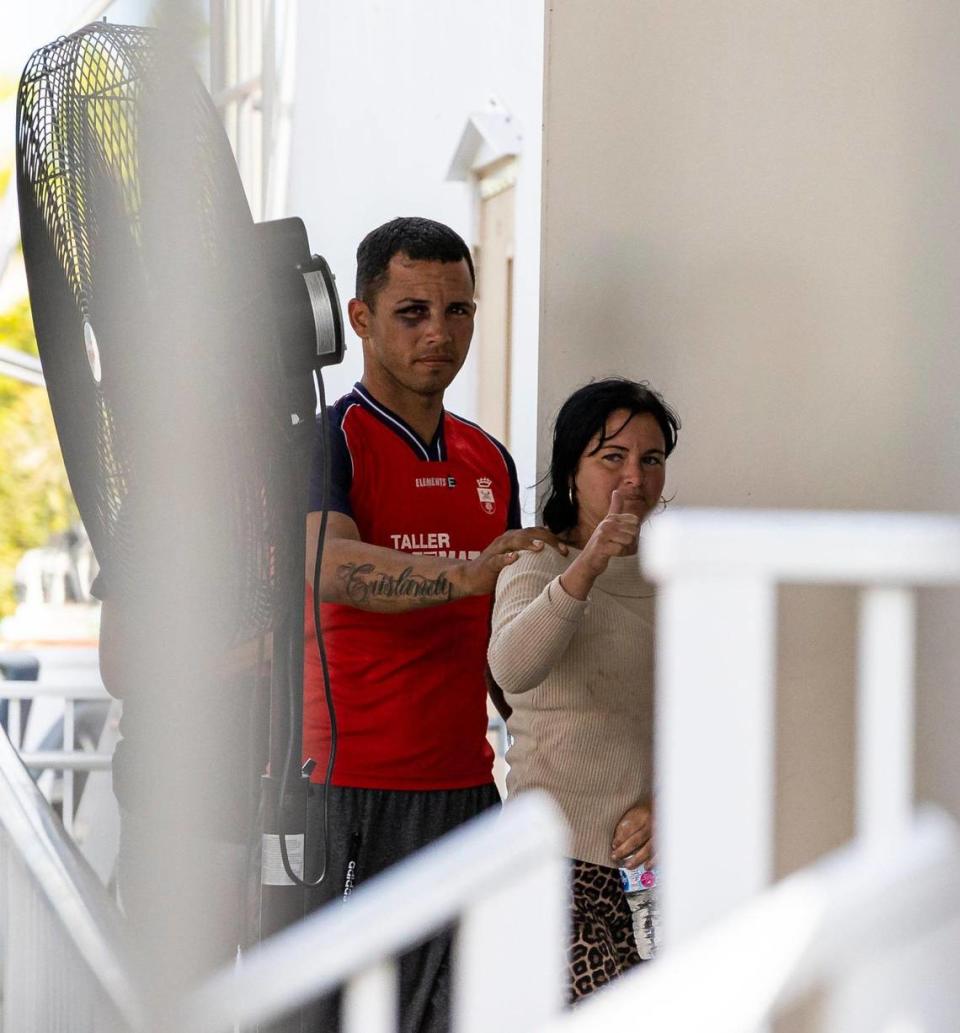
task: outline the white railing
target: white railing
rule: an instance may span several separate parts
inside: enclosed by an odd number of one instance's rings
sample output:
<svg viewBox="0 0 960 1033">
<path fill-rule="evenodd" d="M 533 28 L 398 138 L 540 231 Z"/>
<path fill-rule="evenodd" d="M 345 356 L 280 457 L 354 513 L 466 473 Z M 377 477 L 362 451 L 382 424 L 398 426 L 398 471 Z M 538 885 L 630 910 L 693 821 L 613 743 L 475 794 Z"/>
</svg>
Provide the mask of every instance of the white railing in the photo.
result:
<svg viewBox="0 0 960 1033">
<path fill-rule="evenodd" d="M 644 538 L 644 570 L 659 584 L 657 705 L 658 797 L 658 859 L 666 877 L 661 887 L 666 951 L 658 965 L 632 975 L 554 1027 L 585 1032 L 624 1026 L 639 1015 L 649 1030 L 759 1030 L 786 1003 L 818 981 L 826 990 L 816 1028 L 843 1031 L 886 1028 L 873 1000 L 882 999 L 890 1029 L 960 1029 L 960 996 L 950 997 L 951 974 L 936 974 L 936 950 L 919 946 L 952 921 L 957 929 L 950 950 L 960 948 L 960 849 L 953 823 L 943 816 L 914 820 L 914 588 L 960 583 L 960 519 L 931 515 L 688 510 L 657 518 Z M 779 582 L 857 585 L 860 591 L 856 837 L 845 850 L 772 888 L 776 589 Z"/>
<path fill-rule="evenodd" d="M 960 520 L 922 515 L 686 511 L 659 517 L 644 538 L 644 568 L 658 583 L 658 854 L 664 873 L 665 951 L 657 963 L 630 974 L 571 1013 L 562 1013 L 567 888 L 562 823 L 547 800 L 526 797 L 460 830 L 355 891 L 348 906 L 330 906 L 247 953 L 240 967 L 216 974 L 185 1002 L 176 1029 L 208 1033 L 270 1022 L 337 987 L 344 989 L 344 1033 L 392 1033 L 396 1028 L 396 956 L 431 932 L 456 922 L 454 1031 L 585 1033 L 638 1026 L 661 1033 L 708 1029 L 713 1033 L 754 1033 L 816 989 L 821 993 L 815 1028 L 833 1033 L 902 1029 L 951 1032 L 960 1027 L 960 995 L 950 961 L 960 949 L 960 840 L 954 822 L 939 812 L 913 813 L 913 591 L 918 586 L 960 584 Z M 848 846 L 772 887 L 776 586 L 781 581 L 857 585 L 861 596 L 858 703 L 857 834 Z"/>
<path fill-rule="evenodd" d="M 960 583 L 960 520 L 939 515 L 903 514 L 687 510 L 667 514 L 653 521 L 645 543 L 644 568 L 658 584 L 657 648 L 658 852 L 663 871 L 664 941 L 675 943 L 766 888 L 772 879 L 774 796 L 776 587 L 779 582 L 856 585 L 860 590 L 857 774 L 857 834 L 876 849 L 895 851 L 911 827 L 913 800 L 913 587 Z"/>
<path fill-rule="evenodd" d="M 177 1028 L 184 1033 L 216 1033 L 274 1019 L 336 987 L 344 987 L 343 1033 L 393 1033 L 396 1029 L 396 956 L 426 936 L 455 921 L 453 1029 L 460 1033 L 529 1033 L 545 1024 L 562 1007 L 565 973 L 567 873 L 563 822 L 550 800 L 533 794 L 505 807 L 502 814 L 485 815 L 355 890 L 346 906 L 333 905 L 268 940 L 245 956 L 241 965 L 216 975 L 188 1002 Z"/>
<path fill-rule="evenodd" d="M 4 734 L 0 731 L 0 980 L 0 1028 L 6 1033 L 124 1033 L 143 1027 L 138 998 L 125 961 L 119 913 L 50 810 Z"/>
<path fill-rule="evenodd" d="M 0 681 L 0 698 L 9 700 L 8 736 L 26 767 L 63 771 L 63 824 L 68 833 L 73 833 L 75 801 L 75 771 L 110 771 L 112 753 L 92 751 L 76 744 L 76 703 L 81 702 L 98 702 L 109 704 L 113 701 L 102 685 L 83 685 L 38 681 Z M 21 703 L 25 700 L 35 701 L 41 699 L 63 701 L 63 737 L 62 748 L 58 750 L 25 750 L 21 735 Z"/>
<path fill-rule="evenodd" d="M 473 949 L 462 940 L 458 968 L 459 1006 L 452 1026 L 458 1033 L 482 1029 L 590 1032 L 641 1025 L 650 1030 L 754 1033 L 815 988 L 823 990 L 816 1028 L 841 1033 L 870 1029 L 960 1029 L 960 998 L 949 1001 L 950 967 L 931 983 L 933 953 L 923 942 L 954 922 L 960 944 L 960 841 L 953 821 L 938 812 L 913 816 L 913 588 L 960 583 L 960 520 L 922 515 L 687 511 L 658 518 L 645 541 L 645 568 L 660 584 L 658 611 L 658 853 L 663 870 L 666 949 L 658 963 L 632 973 L 570 1014 L 560 1012 L 557 988 L 563 923 L 547 915 L 566 894 L 554 834 L 533 833 L 519 801 L 483 830 L 461 832 L 458 853 L 474 874 L 443 887 L 452 865 L 446 844 L 373 882 L 346 907 L 315 916 L 253 953 L 240 973 L 219 975 L 191 1003 L 185 1028 L 217 1030 L 274 1017 L 345 982 L 347 1032 L 392 1030 L 392 956 L 474 899 L 474 885 L 500 882 L 514 865 L 529 865 L 523 885 L 488 911 Z M 861 589 L 857 837 L 848 846 L 772 888 L 774 639 L 777 583 L 782 581 L 856 584 Z M 555 968 L 549 973 L 528 967 L 552 946 Z M 549 999 L 542 997 L 544 977 L 553 989 Z M 506 958 L 506 970 L 484 967 Z"/>
<path fill-rule="evenodd" d="M 49 681 L 0 681 L 0 698 L 8 701 L 8 733 L 10 742 L 27 768 L 43 771 L 37 783 L 51 804 L 59 802 L 64 829 L 73 838 L 105 886 L 114 875 L 119 838 L 119 810 L 112 791 L 110 772 L 113 749 L 119 737 L 119 704 L 111 699 L 97 677 L 96 683 L 81 684 L 54 679 Z M 33 701 L 33 715 L 39 701 L 62 705 L 63 734 L 61 749 L 26 748 L 22 738 L 22 702 Z M 106 716 L 93 750 L 90 741 L 78 742 L 76 715 L 77 703 L 96 702 L 106 707 Z M 83 794 L 78 805 L 76 795 L 76 772 L 87 773 Z M 53 777 L 56 772 L 62 772 L 62 783 L 57 783 Z M 45 711 L 48 721 L 59 708 Z M 63 788 L 58 802 L 54 791 Z"/>
<path fill-rule="evenodd" d="M 111 699 L 101 683 L 96 648 L 38 647 L 35 651 L 0 653 L 0 663 L 20 657 L 38 662 L 40 680 L 29 680 L 29 672 L 11 673 L 10 681 L 0 678 L 0 701 L 6 701 L 8 737 L 27 768 L 38 774 L 37 784 L 52 806 L 59 807 L 64 828 L 70 834 L 105 886 L 114 876 L 119 838 L 119 810 L 113 793 L 110 770 L 113 750 L 119 738 L 120 703 Z M 22 720 L 25 702 L 30 704 L 29 721 Z M 77 772 L 82 772 L 82 795 L 78 796 Z M 59 723 L 63 736 L 55 735 Z"/>
<path fill-rule="evenodd" d="M 944 996 L 927 962 L 932 959 L 913 949 L 913 964 L 903 962 L 914 941 L 960 919 L 960 839 L 954 821 L 933 810 L 921 814 L 893 859 L 857 842 L 789 877 L 667 953 L 657 964 L 632 972 L 574 1013 L 552 1022 L 542 1033 L 595 1033 L 639 1027 L 652 1033 L 750 1033 L 816 991 L 824 994 L 815 1029 L 849 1033 L 861 1030 L 957 1030 L 957 1011 L 929 1015 L 911 1025 L 903 1020 L 903 1002 L 916 997 L 918 989 Z M 872 974 L 867 998 L 886 1023 L 878 1023 L 864 1011 L 862 999 L 853 1010 L 833 992 L 856 970 Z M 891 957 L 894 977 L 886 987 L 876 984 L 875 973 Z"/>
</svg>

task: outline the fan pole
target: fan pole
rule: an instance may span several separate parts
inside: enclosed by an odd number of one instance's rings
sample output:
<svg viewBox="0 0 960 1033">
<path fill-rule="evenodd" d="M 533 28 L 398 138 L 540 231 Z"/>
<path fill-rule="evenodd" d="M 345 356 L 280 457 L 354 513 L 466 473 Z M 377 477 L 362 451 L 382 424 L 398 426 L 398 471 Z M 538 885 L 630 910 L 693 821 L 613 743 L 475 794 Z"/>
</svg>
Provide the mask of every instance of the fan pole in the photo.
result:
<svg viewBox="0 0 960 1033">
<path fill-rule="evenodd" d="M 302 919 L 308 910 L 308 889 L 298 883 L 312 875 L 310 860 L 316 846 L 308 840 L 307 807 L 311 789 L 309 775 L 302 770 L 306 518 L 309 506 L 310 468 L 315 435 L 316 396 L 312 379 L 317 357 L 310 308 L 298 303 L 305 289 L 300 268 L 311 260 L 305 230 L 299 218 L 257 224 L 258 251 L 270 269 L 276 319 L 274 339 L 282 349 L 286 378 L 288 454 L 277 467 L 286 471 L 286 481 L 276 493 L 283 513 L 279 536 L 282 567 L 277 573 L 277 609 L 273 635 L 268 757 L 270 766 L 261 781 L 263 823 L 259 931 L 262 940 Z M 271 1033 L 305 1033 L 305 1012 L 298 1011 L 268 1026 Z"/>
<path fill-rule="evenodd" d="M 304 879 L 306 812 L 309 778 L 301 771 L 303 700 L 305 531 L 309 469 L 313 424 L 313 419 L 304 422 L 304 432 L 293 446 L 297 476 L 296 495 L 285 522 L 287 568 L 281 580 L 281 607 L 273 634 L 268 773 L 262 778 L 264 854 L 261 872 L 262 887 L 261 939 L 302 918 L 305 912 L 305 890 L 290 879 L 283 861 L 282 835 L 288 864 L 299 878 Z"/>
<path fill-rule="evenodd" d="M 309 777 L 301 770 L 303 701 L 305 528 L 310 460 L 313 434 L 313 392 L 310 384 L 310 404 L 300 404 L 294 412 L 307 416 L 296 426 L 291 447 L 296 488 L 291 490 L 283 531 L 287 563 L 279 581 L 281 601 L 273 634 L 268 753 L 269 769 L 260 781 L 263 819 L 259 931 L 261 941 L 302 919 L 307 911 L 307 890 L 289 877 L 288 868 L 302 881 L 309 873 L 307 833 L 307 802 L 310 791 Z M 265 1027 L 272 1033 L 305 1033 L 304 1014 L 299 1010 Z"/>
</svg>

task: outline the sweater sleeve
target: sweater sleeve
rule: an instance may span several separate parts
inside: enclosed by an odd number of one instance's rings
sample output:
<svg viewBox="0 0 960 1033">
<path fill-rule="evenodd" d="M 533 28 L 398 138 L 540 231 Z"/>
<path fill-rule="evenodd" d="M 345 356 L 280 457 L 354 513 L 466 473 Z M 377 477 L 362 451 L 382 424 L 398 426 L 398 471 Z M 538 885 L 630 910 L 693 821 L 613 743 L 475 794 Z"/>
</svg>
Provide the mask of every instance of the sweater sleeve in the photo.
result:
<svg viewBox="0 0 960 1033">
<path fill-rule="evenodd" d="M 536 563 L 538 557 L 523 553 L 518 561 L 501 572 L 497 585 L 488 655 L 489 666 L 495 680 L 506 693 L 522 693 L 533 689 L 543 681 L 561 658 L 579 625 L 587 603 L 569 596 L 561 586 L 559 578 Z"/>
</svg>

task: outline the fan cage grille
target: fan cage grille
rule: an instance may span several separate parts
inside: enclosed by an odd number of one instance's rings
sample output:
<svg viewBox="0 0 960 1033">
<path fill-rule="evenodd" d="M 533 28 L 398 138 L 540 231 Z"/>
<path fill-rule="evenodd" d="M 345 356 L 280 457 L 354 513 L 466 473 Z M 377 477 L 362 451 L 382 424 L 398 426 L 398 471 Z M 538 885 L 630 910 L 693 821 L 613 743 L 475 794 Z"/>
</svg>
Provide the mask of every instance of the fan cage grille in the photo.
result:
<svg viewBox="0 0 960 1033">
<path fill-rule="evenodd" d="M 151 267 L 154 237 L 164 232 L 163 218 L 144 204 L 145 174 L 144 161 L 143 119 L 157 115 L 150 92 L 158 61 L 156 34 L 148 28 L 97 23 L 36 51 L 24 70 L 18 95 L 17 138 L 22 221 L 41 227 L 73 302 L 72 326 L 42 335 L 35 309 L 45 298 L 33 297 L 39 344 L 61 445 L 76 498 L 112 595 L 142 592 L 144 540 L 133 517 L 147 472 L 137 460 L 131 421 L 138 416 L 126 393 L 141 366 L 159 381 L 154 388 L 169 395 L 170 418 L 175 420 L 178 380 L 185 372 L 171 352 L 168 370 L 137 351 L 158 336 L 130 331 L 125 340 L 103 341 L 103 378 L 98 384 L 86 369 L 82 324 L 89 320 L 101 336 L 103 297 L 136 284 L 143 297 L 123 298 L 129 312 L 156 313 L 158 270 Z M 286 543 L 281 540 L 282 506 L 275 504 L 297 474 L 287 457 L 283 407 L 274 388 L 276 351 L 261 341 L 231 357 L 203 352 L 192 355 L 189 374 L 210 383 L 211 448 L 223 472 L 218 478 L 220 497 L 199 504 L 216 505 L 233 558 L 222 570 L 215 594 L 223 602 L 216 617 L 224 642 L 243 641 L 264 633 L 272 623 Z M 189 217 L 190 251 L 211 265 L 223 260 L 225 224 L 252 224 L 226 137 L 209 97 L 196 76 L 189 112 L 184 112 L 187 146 L 166 156 L 164 175 L 190 177 L 194 207 Z M 123 227 L 127 278 L 121 286 L 104 251 L 120 223 Z M 184 455 L 183 478 L 197 475 Z M 23 219 L 24 205 L 32 209 L 29 220 Z M 23 245 L 29 268 L 27 233 Z"/>
</svg>

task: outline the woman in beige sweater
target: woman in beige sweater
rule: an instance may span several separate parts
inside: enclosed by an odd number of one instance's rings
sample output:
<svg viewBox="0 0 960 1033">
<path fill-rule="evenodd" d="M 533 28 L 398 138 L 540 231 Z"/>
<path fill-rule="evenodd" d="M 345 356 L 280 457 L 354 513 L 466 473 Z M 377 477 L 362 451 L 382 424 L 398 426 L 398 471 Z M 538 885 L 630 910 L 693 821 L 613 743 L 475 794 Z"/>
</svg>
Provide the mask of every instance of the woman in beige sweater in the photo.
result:
<svg viewBox="0 0 960 1033">
<path fill-rule="evenodd" d="M 552 548 L 523 553 L 501 572 L 497 586 L 489 654 L 490 669 L 511 708 L 508 795 L 536 788 L 548 791 L 560 806 L 570 827 L 572 867 L 572 939 L 569 957 L 570 997 L 574 1002 L 640 961 L 618 869 L 648 863 L 653 856 L 652 771 L 653 671 L 653 588 L 640 574 L 637 552 L 641 524 L 662 499 L 666 461 L 675 446 L 680 421 L 658 394 L 644 385 L 618 378 L 588 384 L 573 394 L 562 407 L 556 421 L 544 523 L 572 547 L 565 557 Z"/>
</svg>

